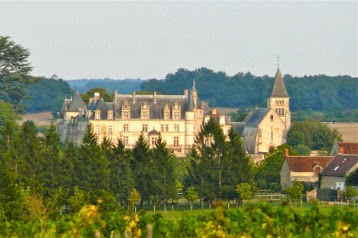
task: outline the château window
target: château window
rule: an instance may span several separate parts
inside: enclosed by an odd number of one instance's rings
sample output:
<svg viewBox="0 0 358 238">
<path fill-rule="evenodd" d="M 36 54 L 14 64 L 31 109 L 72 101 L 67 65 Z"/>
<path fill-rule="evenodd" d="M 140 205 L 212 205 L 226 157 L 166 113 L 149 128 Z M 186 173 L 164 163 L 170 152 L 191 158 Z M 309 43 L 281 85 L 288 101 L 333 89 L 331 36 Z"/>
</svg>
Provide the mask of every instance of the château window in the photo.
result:
<svg viewBox="0 0 358 238">
<path fill-rule="evenodd" d="M 128 136 L 124 136 L 123 138 L 123 142 L 125 146 L 128 146 Z"/>
<path fill-rule="evenodd" d="M 108 135 L 112 135 L 113 134 L 112 127 L 113 126 L 108 126 Z"/>
<path fill-rule="evenodd" d="M 96 110 L 95 115 L 95 119 L 100 119 L 100 111 L 98 110 Z"/>
<path fill-rule="evenodd" d="M 112 111 L 108 111 L 108 119 L 113 119 L 113 112 Z"/>
<path fill-rule="evenodd" d="M 100 133 L 100 126 L 98 125 L 96 125 L 95 130 L 96 134 L 99 135 Z"/>
<path fill-rule="evenodd" d="M 125 119 L 129 119 L 129 111 L 125 111 L 124 113 L 123 111 L 122 118 Z"/>
<path fill-rule="evenodd" d="M 124 132 L 128 132 L 129 130 L 129 124 L 123 124 L 123 130 Z"/>
<path fill-rule="evenodd" d="M 179 137 L 174 137 L 174 147 L 178 147 L 179 145 Z"/>
<path fill-rule="evenodd" d="M 169 116 L 169 112 L 165 112 L 164 115 L 164 119 L 170 119 Z"/>
<path fill-rule="evenodd" d="M 174 119 L 180 119 L 179 114 L 179 112 L 175 112 L 174 115 Z"/>
<path fill-rule="evenodd" d="M 141 115 L 141 119 L 149 119 L 149 113 L 147 112 L 142 112 Z"/>
<path fill-rule="evenodd" d="M 147 132 L 148 130 L 148 125 L 147 124 L 143 124 L 142 126 L 142 130 L 143 132 Z"/>
<path fill-rule="evenodd" d="M 157 138 L 158 137 L 152 137 L 151 140 L 151 145 L 154 146 L 155 146 L 155 145 Z"/>
<path fill-rule="evenodd" d="M 179 132 L 179 125 L 177 124 L 174 125 L 174 130 L 175 132 Z"/>
</svg>

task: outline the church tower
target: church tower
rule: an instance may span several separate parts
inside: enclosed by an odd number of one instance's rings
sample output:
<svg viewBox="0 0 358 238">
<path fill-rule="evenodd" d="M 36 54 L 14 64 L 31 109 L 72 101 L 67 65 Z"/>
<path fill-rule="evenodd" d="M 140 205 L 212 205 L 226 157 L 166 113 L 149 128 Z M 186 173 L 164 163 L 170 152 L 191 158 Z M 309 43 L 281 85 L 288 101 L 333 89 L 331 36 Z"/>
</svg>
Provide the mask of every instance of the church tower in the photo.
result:
<svg viewBox="0 0 358 238">
<path fill-rule="evenodd" d="M 271 95 L 268 99 L 267 102 L 267 107 L 272 109 L 276 111 L 276 112 L 285 124 L 286 126 L 286 134 L 290 128 L 291 122 L 291 117 L 289 105 L 289 97 L 286 89 L 285 84 L 280 71 L 279 65 L 278 65 L 275 77 Z"/>
</svg>

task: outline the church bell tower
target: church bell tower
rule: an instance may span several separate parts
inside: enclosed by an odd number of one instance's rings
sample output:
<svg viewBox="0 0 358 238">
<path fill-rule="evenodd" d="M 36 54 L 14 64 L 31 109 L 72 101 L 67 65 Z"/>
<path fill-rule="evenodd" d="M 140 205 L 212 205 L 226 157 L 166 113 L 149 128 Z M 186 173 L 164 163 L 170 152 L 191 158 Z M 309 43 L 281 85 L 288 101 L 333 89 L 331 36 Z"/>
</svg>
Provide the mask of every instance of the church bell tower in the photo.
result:
<svg viewBox="0 0 358 238">
<path fill-rule="evenodd" d="M 284 81 L 281 74 L 279 64 L 278 65 L 277 70 L 275 75 L 274 84 L 273 84 L 271 96 L 268 98 L 267 103 L 267 107 L 272 109 L 276 111 L 276 112 L 285 124 L 286 126 L 286 131 L 287 133 L 290 128 L 291 124 L 291 117 L 289 105 L 289 98 L 285 85 Z"/>
</svg>

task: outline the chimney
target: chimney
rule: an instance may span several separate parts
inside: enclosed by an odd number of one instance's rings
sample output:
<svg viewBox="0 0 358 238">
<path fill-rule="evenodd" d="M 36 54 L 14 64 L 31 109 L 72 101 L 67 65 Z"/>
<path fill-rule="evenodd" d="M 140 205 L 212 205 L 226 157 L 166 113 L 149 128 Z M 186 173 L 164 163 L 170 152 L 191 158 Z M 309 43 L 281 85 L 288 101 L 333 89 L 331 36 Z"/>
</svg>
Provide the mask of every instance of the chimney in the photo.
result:
<svg viewBox="0 0 358 238">
<path fill-rule="evenodd" d="M 185 89 L 184 91 L 184 95 L 187 96 L 188 96 L 188 89 Z"/>
<path fill-rule="evenodd" d="M 284 154 L 285 157 L 288 157 L 289 155 L 289 149 L 285 149 Z"/>
<path fill-rule="evenodd" d="M 338 154 L 339 153 L 340 154 L 344 154 L 344 147 L 339 146 Z"/>
<path fill-rule="evenodd" d="M 216 108 L 212 108 L 212 115 L 216 115 L 217 113 L 217 109 Z"/>
<path fill-rule="evenodd" d="M 94 100 L 95 104 L 99 99 L 100 97 L 100 93 L 99 92 L 95 92 L 94 95 Z"/>
<path fill-rule="evenodd" d="M 157 95 L 155 91 L 154 93 L 153 96 L 153 100 L 155 104 L 157 100 Z"/>
<path fill-rule="evenodd" d="M 132 92 L 132 101 L 134 105 L 136 102 L 136 96 L 135 92 Z"/>
</svg>

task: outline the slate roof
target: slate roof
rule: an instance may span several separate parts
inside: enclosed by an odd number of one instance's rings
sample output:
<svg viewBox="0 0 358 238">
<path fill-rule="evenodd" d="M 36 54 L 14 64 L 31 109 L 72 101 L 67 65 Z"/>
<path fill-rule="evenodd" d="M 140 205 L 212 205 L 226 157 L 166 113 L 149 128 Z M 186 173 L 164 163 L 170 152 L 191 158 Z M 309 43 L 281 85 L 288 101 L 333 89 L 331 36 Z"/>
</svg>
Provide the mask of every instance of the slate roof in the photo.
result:
<svg viewBox="0 0 358 238">
<path fill-rule="evenodd" d="M 288 94 L 285 86 L 284 81 L 283 79 L 279 68 L 277 68 L 277 69 L 273 86 L 272 91 L 271 97 L 288 97 Z"/>
<path fill-rule="evenodd" d="M 67 111 L 72 112 L 78 112 L 80 108 L 84 108 L 86 106 L 79 93 L 77 93 L 74 97 L 72 101 L 69 105 Z"/>
<path fill-rule="evenodd" d="M 291 172 L 312 172 L 314 167 L 318 165 L 323 168 L 325 168 L 329 162 L 333 159 L 333 156 L 288 156 L 285 158 L 287 161 L 288 165 Z"/>
<path fill-rule="evenodd" d="M 357 170 L 358 166 L 358 155 L 338 154 L 337 154 L 326 167 L 322 170 L 321 175 L 323 176 L 344 177 L 347 173 L 350 170 L 355 167 Z"/>
<path fill-rule="evenodd" d="M 189 97 L 184 95 L 156 95 L 156 102 L 154 102 L 153 95 L 135 95 L 135 103 L 133 100 L 132 95 L 124 95 L 118 94 L 115 100 L 114 105 L 115 117 L 121 117 L 121 110 L 124 103 L 127 102 L 130 107 L 130 118 L 141 118 L 141 107 L 143 104 L 147 104 L 149 108 L 149 114 L 150 119 L 164 119 L 164 109 L 167 103 L 170 110 L 170 118 L 171 116 L 172 108 L 177 102 L 180 107 L 181 119 L 185 119 L 185 111 L 189 109 Z"/>
<path fill-rule="evenodd" d="M 244 122 L 245 122 L 245 126 L 258 126 L 259 124 L 267 114 L 270 110 L 270 108 L 256 108 L 254 111 L 249 114 L 248 118 L 246 118 Z"/>
</svg>

